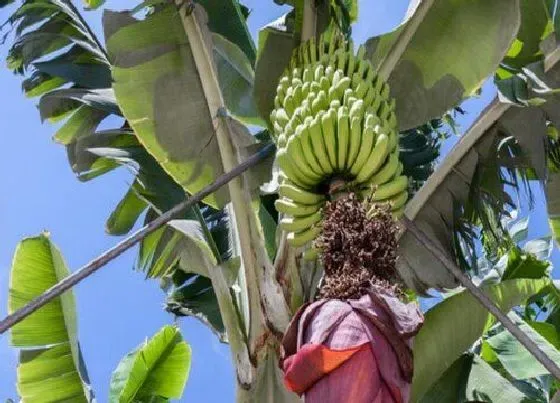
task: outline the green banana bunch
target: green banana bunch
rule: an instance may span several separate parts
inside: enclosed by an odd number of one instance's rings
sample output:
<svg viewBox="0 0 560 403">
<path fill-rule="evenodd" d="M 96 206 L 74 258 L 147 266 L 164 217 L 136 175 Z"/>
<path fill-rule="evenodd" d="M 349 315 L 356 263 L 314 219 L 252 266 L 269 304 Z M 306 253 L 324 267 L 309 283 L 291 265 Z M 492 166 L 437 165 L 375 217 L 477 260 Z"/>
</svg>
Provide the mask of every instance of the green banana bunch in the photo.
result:
<svg viewBox="0 0 560 403">
<path fill-rule="evenodd" d="M 370 62 L 365 57 L 365 47 L 361 46 L 355 55 L 352 42 L 347 42 L 340 36 L 333 34 L 329 42 L 322 36 L 317 47 L 312 39 L 296 50 L 289 67 L 279 82 L 274 103 L 275 107 L 270 117 L 277 148 L 276 162 L 281 171 L 282 182 L 279 189 L 280 198 L 276 202 L 277 211 L 283 214 L 280 220 L 280 227 L 288 233 L 287 240 L 294 247 L 306 246 L 319 235 L 321 229 L 322 207 L 329 197 L 325 196 L 332 181 L 345 182 L 347 190 L 355 192 L 371 202 L 389 204 L 396 220 L 402 215 L 408 196 L 408 178 L 402 175 L 403 166 L 399 161 L 397 123 L 395 112 L 395 100 L 390 98 L 390 87 L 377 74 Z M 314 248 L 308 248 L 303 255 L 312 259 L 318 253 Z"/>
</svg>

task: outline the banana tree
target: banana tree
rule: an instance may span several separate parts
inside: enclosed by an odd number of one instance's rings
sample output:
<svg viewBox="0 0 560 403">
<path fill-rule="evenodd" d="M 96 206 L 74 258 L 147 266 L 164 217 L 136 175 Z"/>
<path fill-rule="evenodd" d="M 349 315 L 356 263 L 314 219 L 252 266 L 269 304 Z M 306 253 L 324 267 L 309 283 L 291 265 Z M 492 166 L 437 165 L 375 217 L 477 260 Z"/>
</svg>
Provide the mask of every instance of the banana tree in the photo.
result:
<svg viewBox="0 0 560 403">
<path fill-rule="evenodd" d="M 236 0 L 150 1 L 126 12 L 104 11 L 104 47 L 69 0 L 25 0 L 9 19 L 16 35 L 7 63 L 15 73 L 30 73 L 22 85 L 28 96 L 39 96 L 40 118 L 63 122 L 54 139 L 67 147 L 69 161 L 80 180 L 89 180 L 125 164 L 133 169 L 135 180 L 106 222 L 109 234 L 126 234 L 143 214 L 146 225 L 271 143 L 276 146 L 275 158 L 252 168 L 142 240 L 137 266 L 151 277 L 158 278 L 167 294 L 167 310 L 179 315 L 194 315 L 209 325 L 222 340 L 229 342 L 238 383 L 237 401 L 299 401 L 296 393 L 311 401 L 347 392 L 346 382 L 360 384 L 360 398 L 418 402 L 487 330 L 488 312 L 480 311 L 468 332 L 441 334 L 454 345 L 432 366 L 425 340 L 432 340 L 444 319 L 435 312 L 423 319 L 413 299 L 429 289 L 452 289 L 458 285 L 457 279 L 431 251 L 395 223 L 403 216 L 414 222 L 445 255 L 468 272 L 476 272 L 477 228 L 485 230 L 481 241 L 494 260 L 513 246 L 500 221 L 513 202 L 503 186 L 535 179 L 546 180 L 547 153 L 526 140 L 532 131 L 555 125 L 542 111 L 552 108 L 555 91 L 532 85 L 546 83 L 528 65 L 543 63 L 543 73 L 553 71 L 556 53 L 540 50 L 542 38 L 549 44 L 555 33 L 555 2 L 412 0 L 404 21 L 394 31 L 372 38 L 355 50 L 349 29 L 358 12 L 357 1 L 287 1 L 293 10 L 261 30 L 255 46 L 246 27 L 247 10 Z M 532 84 L 522 95 L 537 92 L 539 101 L 495 124 L 509 107 L 497 100 L 432 174 L 437 149 L 420 134 L 425 124 L 444 115 L 478 90 L 482 81 L 496 73 L 502 88 Z M 504 311 L 525 302 L 529 296 L 554 289 L 544 272 L 539 278 L 528 276 L 485 290 Z M 115 130 L 98 130 L 100 122 L 110 115 L 123 120 Z M 464 364 L 488 374 L 471 355 Z M 466 292 L 455 309 L 473 306 Z M 356 379 L 352 375 L 361 368 L 372 369 L 367 377 Z M 362 329 L 349 338 L 337 337 L 353 327 Z M 327 355 L 332 366 L 319 365 Z"/>
</svg>

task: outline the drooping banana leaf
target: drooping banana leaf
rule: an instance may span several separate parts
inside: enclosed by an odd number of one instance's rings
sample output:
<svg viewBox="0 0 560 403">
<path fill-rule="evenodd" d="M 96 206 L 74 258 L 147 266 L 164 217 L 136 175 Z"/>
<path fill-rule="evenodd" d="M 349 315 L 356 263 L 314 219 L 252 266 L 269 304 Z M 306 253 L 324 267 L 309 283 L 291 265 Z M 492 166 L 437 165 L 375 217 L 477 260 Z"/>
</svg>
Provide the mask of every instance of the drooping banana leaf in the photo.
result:
<svg viewBox="0 0 560 403">
<path fill-rule="evenodd" d="M 415 368 L 412 389 L 412 400 L 420 399 L 446 370 L 494 323 L 495 319 L 467 290 L 444 300 L 426 313 L 425 322 L 414 342 L 414 361 Z M 526 279 L 508 280 L 496 285 L 488 286 L 483 288 L 484 292 L 505 312 L 538 292 L 550 282 L 547 278 L 542 279 Z M 456 320 L 463 317 L 465 320 Z"/>
<path fill-rule="evenodd" d="M 71 289 L 11 328 L 10 341 L 13 346 L 21 349 L 19 355 L 19 363 L 17 371 L 17 390 L 23 401 L 30 402 L 44 402 L 45 396 L 55 401 L 91 402 L 93 398 L 86 369 L 83 361 L 77 336 L 76 310 L 74 296 Z M 48 234 L 44 233 L 39 236 L 22 240 L 17 247 L 12 264 L 8 302 L 8 312 L 12 313 L 22 307 L 67 276 L 69 271 L 59 250 L 53 245 Z"/>
<path fill-rule="evenodd" d="M 400 129 L 406 129 L 418 126 L 429 120 L 437 117 L 458 104 L 461 100 L 473 94 L 481 85 L 484 79 L 493 73 L 507 52 L 519 29 L 520 19 L 519 1 L 503 0 L 498 1 L 474 0 L 441 1 L 433 0 L 411 0 L 403 23 L 394 31 L 368 40 L 366 44 L 370 60 L 388 80 L 391 88 L 391 94 L 396 100 L 396 110 Z"/>
<path fill-rule="evenodd" d="M 189 375 L 191 363 L 191 348 L 183 339 L 178 327 L 166 325 L 151 338 L 123 358 L 112 375 L 109 400 L 112 403 L 146 402 L 151 401 L 166 402 L 170 399 L 180 399 Z"/>
<path fill-rule="evenodd" d="M 499 227 L 500 217 L 514 204 L 506 190 L 506 184 L 521 190 L 530 178 L 529 171 L 534 172 L 533 177 L 543 180 L 546 176 L 547 160 L 546 146 L 549 137 L 547 130 L 548 122 L 559 122 L 554 93 L 548 93 L 548 101 L 537 106 L 522 107 L 508 103 L 503 103 L 496 99 L 487 107 L 407 206 L 405 214 L 428 233 L 428 234 L 451 259 L 461 262 L 461 245 L 457 234 L 463 231 L 463 240 L 474 237 L 465 233 L 471 225 L 486 228 L 486 236 L 493 236 L 495 244 L 506 237 Z M 404 234 L 399 246 L 401 257 L 399 267 L 402 275 L 410 286 L 422 291 L 430 287 L 452 288 L 456 282 L 436 259 L 419 246 L 409 234 Z M 543 69 L 541 73 L 552 83 L 560 69 L 557 65 L 559 50 L 549 53 L 542 63 Z M 539 94 L 538 90 L 528 90 L 526 84 L 525 93 Z M 532 82 L 543 83 L 536 79 Z M 549 204 L 554 208 L 554 202 Z"/>
<path fill-rule="evenodd" d="M 27 96 L 42 96 L 39 105 L 42 120 L 47 119 L 51 121 L 66 120 L 55 136 L 56 140 L 66 145 L 81 136 L 91 134 L 103 119 L 111 114 L 120 114 L 110 89 L 111 83 L 110 66 L 105 53 L 94 33 L 87 24 L 70 0 L 26 0 L 11 16 L 8 21 L 12 26 L 14 34 L 14 41 L 7 58 L 8 67 L 18 74 L 27 74 L 28 78 L 24 80 L 22 87 Z M 100 2 L 92 2 L 89 6 L 96 6 Z M 60 89 L 63 85 L 69 88 Z"/>
</svg>

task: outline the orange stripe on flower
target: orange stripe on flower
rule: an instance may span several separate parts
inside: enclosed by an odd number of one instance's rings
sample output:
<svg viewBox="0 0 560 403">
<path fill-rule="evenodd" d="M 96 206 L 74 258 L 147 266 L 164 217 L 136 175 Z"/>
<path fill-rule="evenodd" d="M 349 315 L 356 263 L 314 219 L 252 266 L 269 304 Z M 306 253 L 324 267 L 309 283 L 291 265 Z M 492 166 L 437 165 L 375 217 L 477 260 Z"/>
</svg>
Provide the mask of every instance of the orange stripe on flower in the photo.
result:
<svg viewBox="0 0 560 403">
<path fill-rule="evenodd" d="M 289 390 L 301 395 L 320 379 L 342 365 L 360 350 L 370 348 L 369 343 L 365 343 L 352 348 L 341 350 L 333 350 L 328 348 L 323 345 L 309 344 L 303 345 L 298 352 L 284 360 L 283 365 L 284 375 L 284 383 Z"/>
</svg>

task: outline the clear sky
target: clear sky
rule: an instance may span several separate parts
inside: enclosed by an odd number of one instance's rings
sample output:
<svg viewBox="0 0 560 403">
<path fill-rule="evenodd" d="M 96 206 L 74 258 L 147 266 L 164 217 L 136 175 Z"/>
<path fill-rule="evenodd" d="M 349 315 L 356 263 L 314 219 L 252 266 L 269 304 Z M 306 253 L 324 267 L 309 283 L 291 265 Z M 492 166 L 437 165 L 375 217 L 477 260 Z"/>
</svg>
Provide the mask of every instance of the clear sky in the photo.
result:
<svg viewBox="0 0 560 403">
<path fill-rule="evenodd" d="M 50 140 L 55 128 L 47 124 L 41 124 L 34 100 L 25 99 L 20 89 L 21 79 L 3 67 L 0 71 L 0 87 L 2 91 L 0 114 L 0 182 L 4 190 L 0 191 L 0 317 L 6 316 L 7 287 L 10 265 L 14 248 L 20 239 L 48 230 L 65 257 L 71 270 L 76 269 L 116 243 L 120 238 L 105 235 L 104 224 L 111 210 L 121 198 L 132 178 L 128 172 L 120 169 L 88 183 L 80 183 L 69 169 L 64 148 Z M 173 321 L 173 317 L 163 311 L 164 297 L 156 281 L 145 281 L 143 275 L 133 271 L 136 249 L 125 254 L 79 285 L 75 290 L 78 307 L 79 337 L 93 387 L 99 402 L 107 402 L 110 376 L 120 359 L 163 325 Z M 234 380 L 228 347 L 218 342 L 212 333 L 193 318 L 179 320 L 183 335 L 193 348 L 192 372 L 181 402 L 233 402 Z M 408 0 L 360 0 L 360 19 L 354 28 L 355 42 L 360 43 L 370 36 L 390 30 L 400 21 L 407 7 Z M 0 338 L 0 401 L 10 398 L 16 399 L 15 385 L 16 352 L 8 346 L 7 337 L 3 334 Z M 249 22 L 251 32 L 255 38 L 259 27 L 283 14 L 286 8 L 277 6 L 272 0 L 242 0 L 252 11 Z M 466 106 L 469 115 L 459 121 L 465 129 L 494 94 L 490 87 L 480 99 L 469 101 Z M 539 198 L 530 236 L 542 236 L 548 233 Z M 101 36 L 101 12 L 85 12 L 87 19 Z M 107 0 L 106 7 L 117 10 L 137 5 L 123 0 Z M 11 10 L 1 10 L 0 21 L 4 21 Z M 4 60 L 8 49 L 0 46 L 0 59 Z"/>
</svg>

